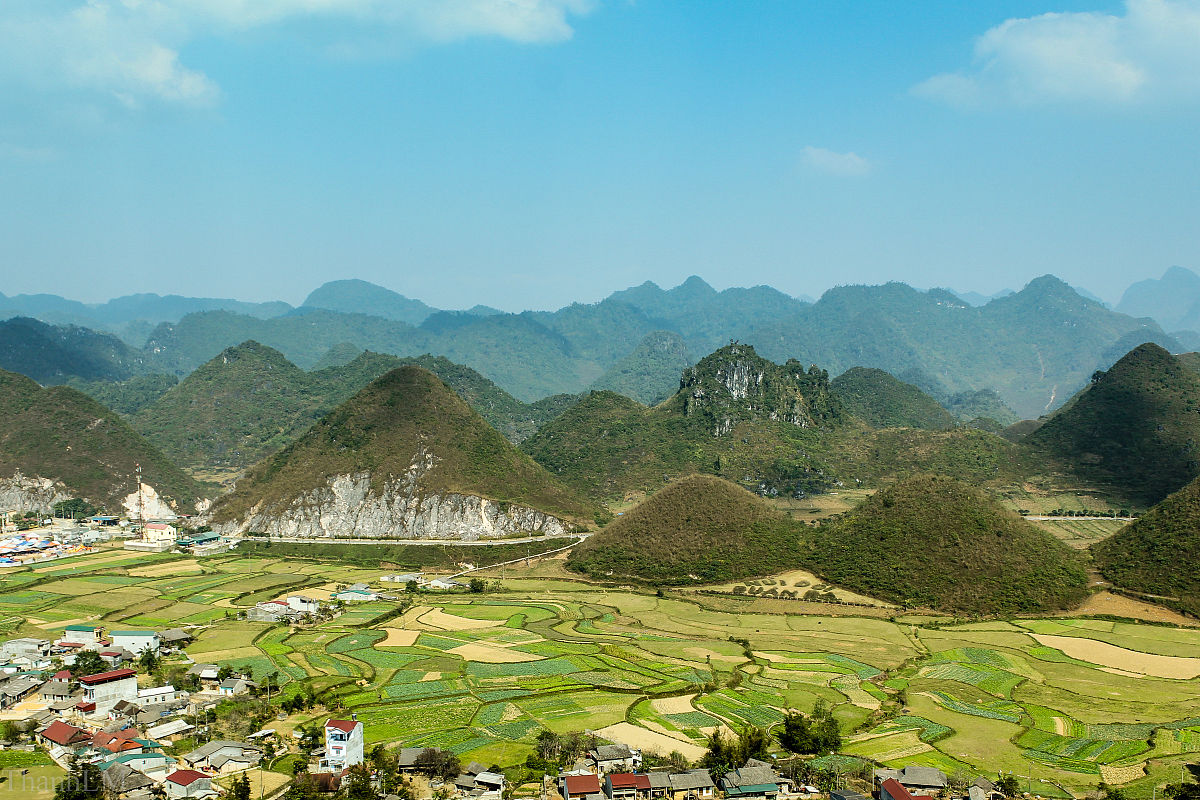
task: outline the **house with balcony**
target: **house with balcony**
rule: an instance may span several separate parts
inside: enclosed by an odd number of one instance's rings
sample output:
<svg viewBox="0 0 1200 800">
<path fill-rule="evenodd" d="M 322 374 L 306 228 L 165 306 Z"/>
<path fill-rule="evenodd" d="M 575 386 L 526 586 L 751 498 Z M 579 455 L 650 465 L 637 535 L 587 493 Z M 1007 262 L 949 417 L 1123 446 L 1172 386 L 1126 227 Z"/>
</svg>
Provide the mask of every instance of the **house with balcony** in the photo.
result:
<svg viewBox="0 0 1200 800">
<path fill-rule="evenodd" d="M 355 719 L 347 720 L 329 719 L 325 725 L 325 755 L 320 761 L 321 771 L 341 773 L 345 769 L 363 763 L 364 759 L 364 725 Z"/>
</svg>

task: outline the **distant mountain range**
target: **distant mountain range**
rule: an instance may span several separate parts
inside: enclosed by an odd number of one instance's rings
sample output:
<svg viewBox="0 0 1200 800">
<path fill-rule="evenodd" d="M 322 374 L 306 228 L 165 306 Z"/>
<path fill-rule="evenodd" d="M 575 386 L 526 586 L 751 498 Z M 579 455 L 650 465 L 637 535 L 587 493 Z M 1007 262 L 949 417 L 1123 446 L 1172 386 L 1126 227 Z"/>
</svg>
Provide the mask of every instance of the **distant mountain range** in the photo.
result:
<svg viewBox="0 0 1200 800">
<path fill-rule="evenodd" d="M 0 367 L 28 374 L 47 384 L 77 379 L 121 381 L 151 372 L 184 377 L 227 349 L 252 339 L 276 350 L 302 369 L 316 368 L 337 347 L 403 356 L 438 355 L 477 371 L 522 402 L 594 389 L 612 389 L 645 404 L 658 402 L 674 391 L 681 367 L 731 341 L 748 342 L 773 361 L 815 364 L 835 376 L 856 366 L 882 369 L 930 393 L 958 417 L 991 416 L 1007 424 L 1005 405 L 1023 419 L 1052 411 L 1085 384 L 1093 370 L 1107 368 L 1131 347 L 1150 340 L 1178 353 L 1200 335 L 1169 336 L 1160 324 L 1109 309 L 1049 275 L 977 306 L 946 290 L 919 291 L 902 284 L 837 287 L 812 304 L 764 286 L 717 291 L 696 276 L 669 290 L 649 282 L 615 293 L 597 304 L 576 304 L 551 312 L 503 313 L 484 307 L 448 312 L 360 280 L 333 281 L 313 291 L 298 309 L 283 304 L 140 294 L 92 306 L 47 295 L 0 296 L 0 312 L 48 320 L 52 326 L 10 321 L 0 328 Z M 124 340 L 97 331 L 118 331 Z"/>
</svg>

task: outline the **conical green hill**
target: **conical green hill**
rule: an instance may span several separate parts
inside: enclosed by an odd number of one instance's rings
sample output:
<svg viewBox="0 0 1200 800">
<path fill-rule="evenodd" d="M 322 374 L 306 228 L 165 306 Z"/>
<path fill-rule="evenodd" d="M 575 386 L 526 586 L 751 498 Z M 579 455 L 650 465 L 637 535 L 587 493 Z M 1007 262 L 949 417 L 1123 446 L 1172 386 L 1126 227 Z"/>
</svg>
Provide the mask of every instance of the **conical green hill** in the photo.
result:
<svg viewBox="0 0 1200 800">
<path fill-rule="evenodd" d="M 1200 615 L 1200 576 L 1195 567 L 1200 561 L 1200 478 L 1168 497 L 1113 536 L 1092 546 L 1095 562 L 1104 577 L 1120 588 L 1165 598 L 1167 602 L 1195 615 Z"/>
<path fill-rule="evenodd" d="M 1147 343 L 1130 352 L 1106 372 L 1097 373 L 1091 385 L 1055 414 L 1025 440 L 1047 457 L 1085 480 L 1097 482 L 1133 502 L 1153 504 L 1200 475 L 1200 457 L 1196 448 L 1200 438 L 1200 376 L 1158 345 Z"/>
<path fill-rule="evenodd" d="M 213 517 L 217 522 L 237 519 L 257 505 L 263 514 L 285 507 L 306 493 L 325 485 L 332 476 L 369 473 L 373 490 L 391 481 L 415 475 L 417 494 L 459 493 L 523 505 L 559 516 L 577 517 L 587 510 L 573 494 L 528 457 L 518 451 L 430 371 L 419 367 L 404 366 L 384 374 L 325 416 L 294 443 L 250 469 L 237 486 L 214 506 Z"/>
<path fill-rule="evenodd" d="M 982 491 L 955 480 L 938 476 L 917 476 L 882 489 L 837 522 L 812 530 L 812 569 L 826 579 L 857 592 L 904 605 L 928 607 L 943 611 L 990 615 L 1038 612 L 1069 607 L 1082 600 L 1086 592 L 1086 575 L 1076 555 L 1056 539 L 1001 506 Z"/>
<path fill-rule="evenodd" d="M 600 578 L 633 579 L 665 584 L 713 583 L 778 572 L 795 566 L 802 553 L 799 547 L 800 526 L 787 521 L 762 499 L 723 479 L 711 476 L 693 475 L 670 484 L 615 521 L 573 551 L 568 561 L 569 568 Z"/>
<path fill-rule="evenodd" d="M 68 493 L 119 512 L 121 499 L 136 491 L 135 465 L 142 465 L 144 481 L 181 512 L 192 512 L 194 503 L 205 493 L 202 487 L 178 468 L 118 416 L 81 392 L 62 386 L 43 388 L 26 377 L 0 370 L 0 478 L 10 477 L 17 471 L 28 477 L 40 477 L 62 482 Z"/>
</svg>

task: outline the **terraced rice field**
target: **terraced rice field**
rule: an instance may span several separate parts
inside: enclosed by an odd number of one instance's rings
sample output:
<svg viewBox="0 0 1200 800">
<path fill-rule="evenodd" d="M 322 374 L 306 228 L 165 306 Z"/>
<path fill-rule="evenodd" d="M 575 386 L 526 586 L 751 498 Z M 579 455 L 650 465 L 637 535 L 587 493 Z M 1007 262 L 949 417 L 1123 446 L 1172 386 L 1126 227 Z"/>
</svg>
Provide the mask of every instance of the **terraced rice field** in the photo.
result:
<svg viewBox="0 0 1200 800">
<path fill-rule="evenodd" d="M 538 730 L 597 731 L 694 758 L 714 728 L 777 724 L 791 708 L 808 712 L 818 701 L 831 704 L 847 736 L 846 755 L 895 766 L 923 764 L 993 776 L 1000 771 L 1029 776 L 1042 796 L 1080 795 L 1102 780 L 1126 784 L 1135 795 L 1177 775 L 1181 761 L 1200 750 L 1200 680 L 1184 669 L 1200 658 L 1200 631 L 1097 619 L 1018 620 L 956 625 L 934 618 L 822 616 L 779 613 L 764 600 L 652 595 L 591 585 L 577 580 L 507 574 L 502 591 L 480 595 L 420 594 L 415 607 L 397 617 L 395 600 L 361 604 L 328 622 L 296 629 L 236 619 L 240 608 L 293 591 L 319 595 L 336 583 L 377 580 L 380 571 L 229 556 L 198 560 L 108 552 L 0 577 L 0 627 L 9 635 L 54 636 L 70 622 L 157 626 L 197 625 L 192 658 L 277 674 L 287 694 L 308 681 L 366 724 L 368 742 L 443 747 L 486 764 L 523 761 Z M 1123 655 L 1122 670 L 1110 664 L 1113 651 Z"/>
</svg>

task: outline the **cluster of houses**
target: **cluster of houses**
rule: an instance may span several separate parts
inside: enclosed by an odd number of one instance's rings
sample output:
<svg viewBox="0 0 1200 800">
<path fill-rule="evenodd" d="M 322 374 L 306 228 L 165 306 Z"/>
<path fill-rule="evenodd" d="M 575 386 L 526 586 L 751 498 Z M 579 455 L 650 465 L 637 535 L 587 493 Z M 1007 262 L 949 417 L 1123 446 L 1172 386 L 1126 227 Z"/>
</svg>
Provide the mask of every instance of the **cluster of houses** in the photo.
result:
<svg viewBox="0 0 1200 800">
<path fill-rule="evenodd" d="M 56 720 L 37 732 L 37 737 L 55 761 L 65 766 L 72 761 L 90 762 L 99 768 L 107 795 L 132 800 L 145 800 L 163 794 L 170 798 L 208 798 L 218 795 L 212 783 L 214 778 L 256 767 L 265 754 L 261 745 L 234 741 L 211 741 L 177 758 L 165 754 L 159 740 L 133 726 L 116 721 L 98 728 L 72 724 L 62 720 Z"/>
<path fill-rule="evenodd" d="M 645 798 L 668 798 L 672 800 L 712 800 L 716 793 L 716 787 L 708 771 L 703 769 L 678 771 L 660 770 L 640 771 L 642 763 L 641 752 L 622 744 L 600 745 L 590 751 L 570 770 L 563 773 L 559 781 L 559 791 L 564 800 L 639 800 Z"/>
<path fill-rule="evenodd" d="M 393 574 L 381 576 L 380 581 L 384 583 L 391 583 L 406 587 L 410 582 L 420 588 L 438 591 L 447 591 L 465 588 L 466 584 L 456 581 L 451 578 L 442 578 L 438 577 L 428 578 L 422 573 Z"/>
<path fill-rule="evenodd" d="M 299 621 L 305 617 L 315 617 L 320 615 L 325 611 L 325 607 L 319 600 L 301 595 L 292 595 L 283 600 L 275 600 L 258 603 L 246 611 L 246 618 L 250 620 L 275 623 L 281 622 L 292 623 Z"/>
<path fill-rule="evenodd" d="M 232 540 L 226 539 L 213 532 L 192 533 L 181 536 L 179 529 L 168 521 L 148 522 L 141 526 L 140 537 L 127 539 L 124 543 L 124 548 L 129 550 L 158 553 L 177 550 L 197 556 L 210 555 L 227 551 L 233 546 Z"/>
<path fill-rule="evenodd" d="M 107 631 L 101 626 L 90 624 L 74 624 L 66 627 L 58 640 L 52 641 L 28 637 L 12 639 L 0 644 L 0 669 L 10 673 L 25 670 L 45 670 L 56 657 L 69 667 L 77 654 L 87 650 L 94 651 L 107 663 L 115 667 L 138 658 L 147 650 L 157 654 L 180 650 L 191 641 L 191 635 L 183 629 L 171 629 L 162 631 L 144 630 L 117 630 Z"/>
</svg>

